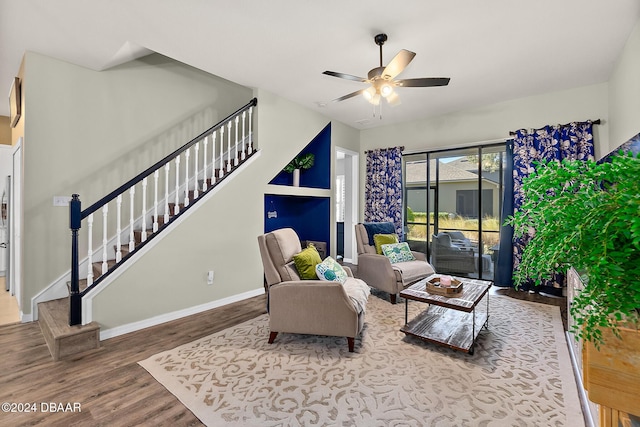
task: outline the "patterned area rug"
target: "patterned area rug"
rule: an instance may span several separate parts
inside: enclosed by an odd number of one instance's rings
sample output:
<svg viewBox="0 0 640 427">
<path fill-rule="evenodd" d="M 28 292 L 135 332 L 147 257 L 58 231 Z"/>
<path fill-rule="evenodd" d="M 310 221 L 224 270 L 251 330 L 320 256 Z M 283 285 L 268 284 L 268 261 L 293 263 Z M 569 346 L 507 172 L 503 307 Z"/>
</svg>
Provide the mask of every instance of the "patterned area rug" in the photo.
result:
<svg viewBox="0 0 640 427">
<path fill-rule="evenodd" d="M 489 329 L 481 332 L 473 356 L 404 336 L 399 330 L 404 320 L 404 303 L 395 305 L 371 295 L 367 306 L 366 323 L 361 339 L 356 339 L 355 353 L 348 353 L 346 338 L 279 334 L 273 345 L 266 342 L 269 332 L 267 315 L 151 357 L 139 363 L 208 426 L 305 426 L 310 425 L 385 426 L 580 426 L 584 424 L 558 308 L 494 295 L 490 299 Z M 409 302 L 410 319 L 427 306 L 416 302 Z"/>
</svg>

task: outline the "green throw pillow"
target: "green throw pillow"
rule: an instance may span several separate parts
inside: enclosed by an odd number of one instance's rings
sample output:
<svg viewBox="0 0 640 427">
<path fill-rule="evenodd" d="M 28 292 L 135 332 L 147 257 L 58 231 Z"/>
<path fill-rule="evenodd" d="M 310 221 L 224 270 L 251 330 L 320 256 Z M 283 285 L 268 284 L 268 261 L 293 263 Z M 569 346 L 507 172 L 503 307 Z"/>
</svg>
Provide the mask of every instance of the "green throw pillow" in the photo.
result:
<svg viewBox="0 0 640 427">
<path fill-rule="evenodd" d="M 316 265 L 322 262 L 322 261 L 317 250 L 314 246 L 309 246 L 301 251 L 301 252 L 293 256 L 293 260 L 299 275 L 300 275 L 301 279 L 310 280 L 317 279 L 315 269 Z"/>
<path fill-rule="evenodd" d="M 329 256 L 323 261 L 315 266 L 316 275 L 320 280 L 329 281 L 334 281 L 343 284 L 346 280 L 348 276 L 346 272 L 339 263 Z"/>
<path fill-rule="evenodd" d="M 384 255 L 388 257 L 391 263 L 396 263 L 415 260 L 415 258 L 409 247 L 407 242 L 401 242 L 403 243 L 388 244 L 382 245 L 382 250 Z"/>
<path fill-rule="evenodd" d="M 375 234 L 373 238 L 377 254 L 383 254 L 381 246 L 384 244 L 391 244 L 398 243 L 398 238 L 396 234 Z"/>
</svg>

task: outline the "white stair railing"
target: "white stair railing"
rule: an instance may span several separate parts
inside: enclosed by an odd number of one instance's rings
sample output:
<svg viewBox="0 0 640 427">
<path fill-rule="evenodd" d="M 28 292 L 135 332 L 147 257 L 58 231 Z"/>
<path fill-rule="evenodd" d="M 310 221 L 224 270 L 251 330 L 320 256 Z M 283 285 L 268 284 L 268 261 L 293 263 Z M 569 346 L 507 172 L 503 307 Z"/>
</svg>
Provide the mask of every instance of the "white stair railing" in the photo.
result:
<svg viewBox="0 0 640 427">
<path fill-rule="evenodd" d="M 252 112 L 257 102 L 255 98 L 240 109 L 132 179 L 86 209 L 81 211 L 81 203 L 78 195 L 73 195 L 70 205 L 72 237 L 71 307 L 70 324 L 79 324 L 81 320 L 81 298 L 159 232 L 177 216 L 214 187 L 218 182 L 246 160 L 253 153 Z M 80 292 L 79 286 L 78 233 L 84 219 L 87 225 L 87 280 L 88 288 Z M 94 211 L 102 211 L 102 239 L 97 248 L 93 246 Z M 129 223 L 126 229 L 122 229 L 122 209 L 129 209 Z M 94 251 L 98 254 L 100 275 L 95 278 L 93 269 Z M 122 237 L 128 235 L 128 255 L 122 256 Z M 110 239 L 107 232 L 111 220 L 115 222 L 115 235 Z M 108 204 L 116 200 L 115 218 L 111 219 Z M 153 176 L 153 194 L 148 194 L 148 179 Z M 162 228 L 158 223 L 160 206 L 164 208 Z M 200 168 L 199 155 L 201 143 L 203 147 L 203 164 Z M 209 138 L 211 142 L 211 162 L 207 160 Z M 218 132 L 220 136 L 219 152 L 215 152 Z M 164 183 L 159 178 L 161 168 L 164 168 Z M 171 177 L 171 163 L 175 165 L 173 181 Z M 122 195 L 128 192 L 128 201 L 124 201 Z M 175 203 L 172 211 L 169 203 L 172 198 Z M 139 182 L 142 190 L 137 192 L 135 187 Z M 179 169 L 182 162 L 184 170 L 183 177 Z M 158 194 L 164 194 L 164 200 L 158 200 Z M 141 213 L 136 219 L 136 205 Z M 225 131 L 227 138 L 225 151 L 224 142 Z M 238 138 L 242 126 L 242 139 Z M 233 144 L 231 136 L 233 131 L 235 136 Z M 141 237 L 136 241 L 136 231 Z M 194 155 L 190 156 L 192 146 Z M 210 176 L 210 185 L 206 182 Z M 249 130 L 245 136 L 246 126 Z M 216 178 L 216 169 L 219 174 Z"/>
</svg>

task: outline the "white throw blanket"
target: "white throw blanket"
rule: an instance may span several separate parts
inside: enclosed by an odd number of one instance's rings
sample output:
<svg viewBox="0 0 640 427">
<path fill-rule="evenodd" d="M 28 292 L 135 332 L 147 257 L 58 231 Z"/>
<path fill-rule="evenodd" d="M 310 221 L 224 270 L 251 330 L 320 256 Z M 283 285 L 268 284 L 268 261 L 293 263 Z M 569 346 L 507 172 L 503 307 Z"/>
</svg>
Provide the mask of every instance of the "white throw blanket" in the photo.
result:
<svg viewBox="0 0 640 427">
<path fill-rule="evenodd" d="M 370 288 L 365 282 L 360 279 L 350 277 L 344 282 L 343 286 L 347 294 L 350 297 L 359 314 L 365 312 L 366 303 L 370 294 Z"/>
</svg>

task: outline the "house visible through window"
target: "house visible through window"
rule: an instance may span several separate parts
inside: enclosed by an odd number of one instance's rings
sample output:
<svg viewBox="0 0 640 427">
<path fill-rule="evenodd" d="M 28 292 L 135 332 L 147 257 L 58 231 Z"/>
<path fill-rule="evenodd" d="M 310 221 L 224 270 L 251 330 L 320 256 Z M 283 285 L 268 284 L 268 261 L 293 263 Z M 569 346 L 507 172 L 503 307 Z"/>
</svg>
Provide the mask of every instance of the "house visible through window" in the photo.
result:
<svg viewBox="0 0 640 427">
<path fill-rule="evenodd" d="M 479 202 L 478 197 L 478 190 L 456 190 L 456 213 L 463 216 L 474 217 L 478 212 L 477 207 Z M 482 189 L 482 201 L 481 199 L 482 207 L 482 217 L 490 217 L 494 215 L 493 196 L 493 189 Z"/>
</svg>

